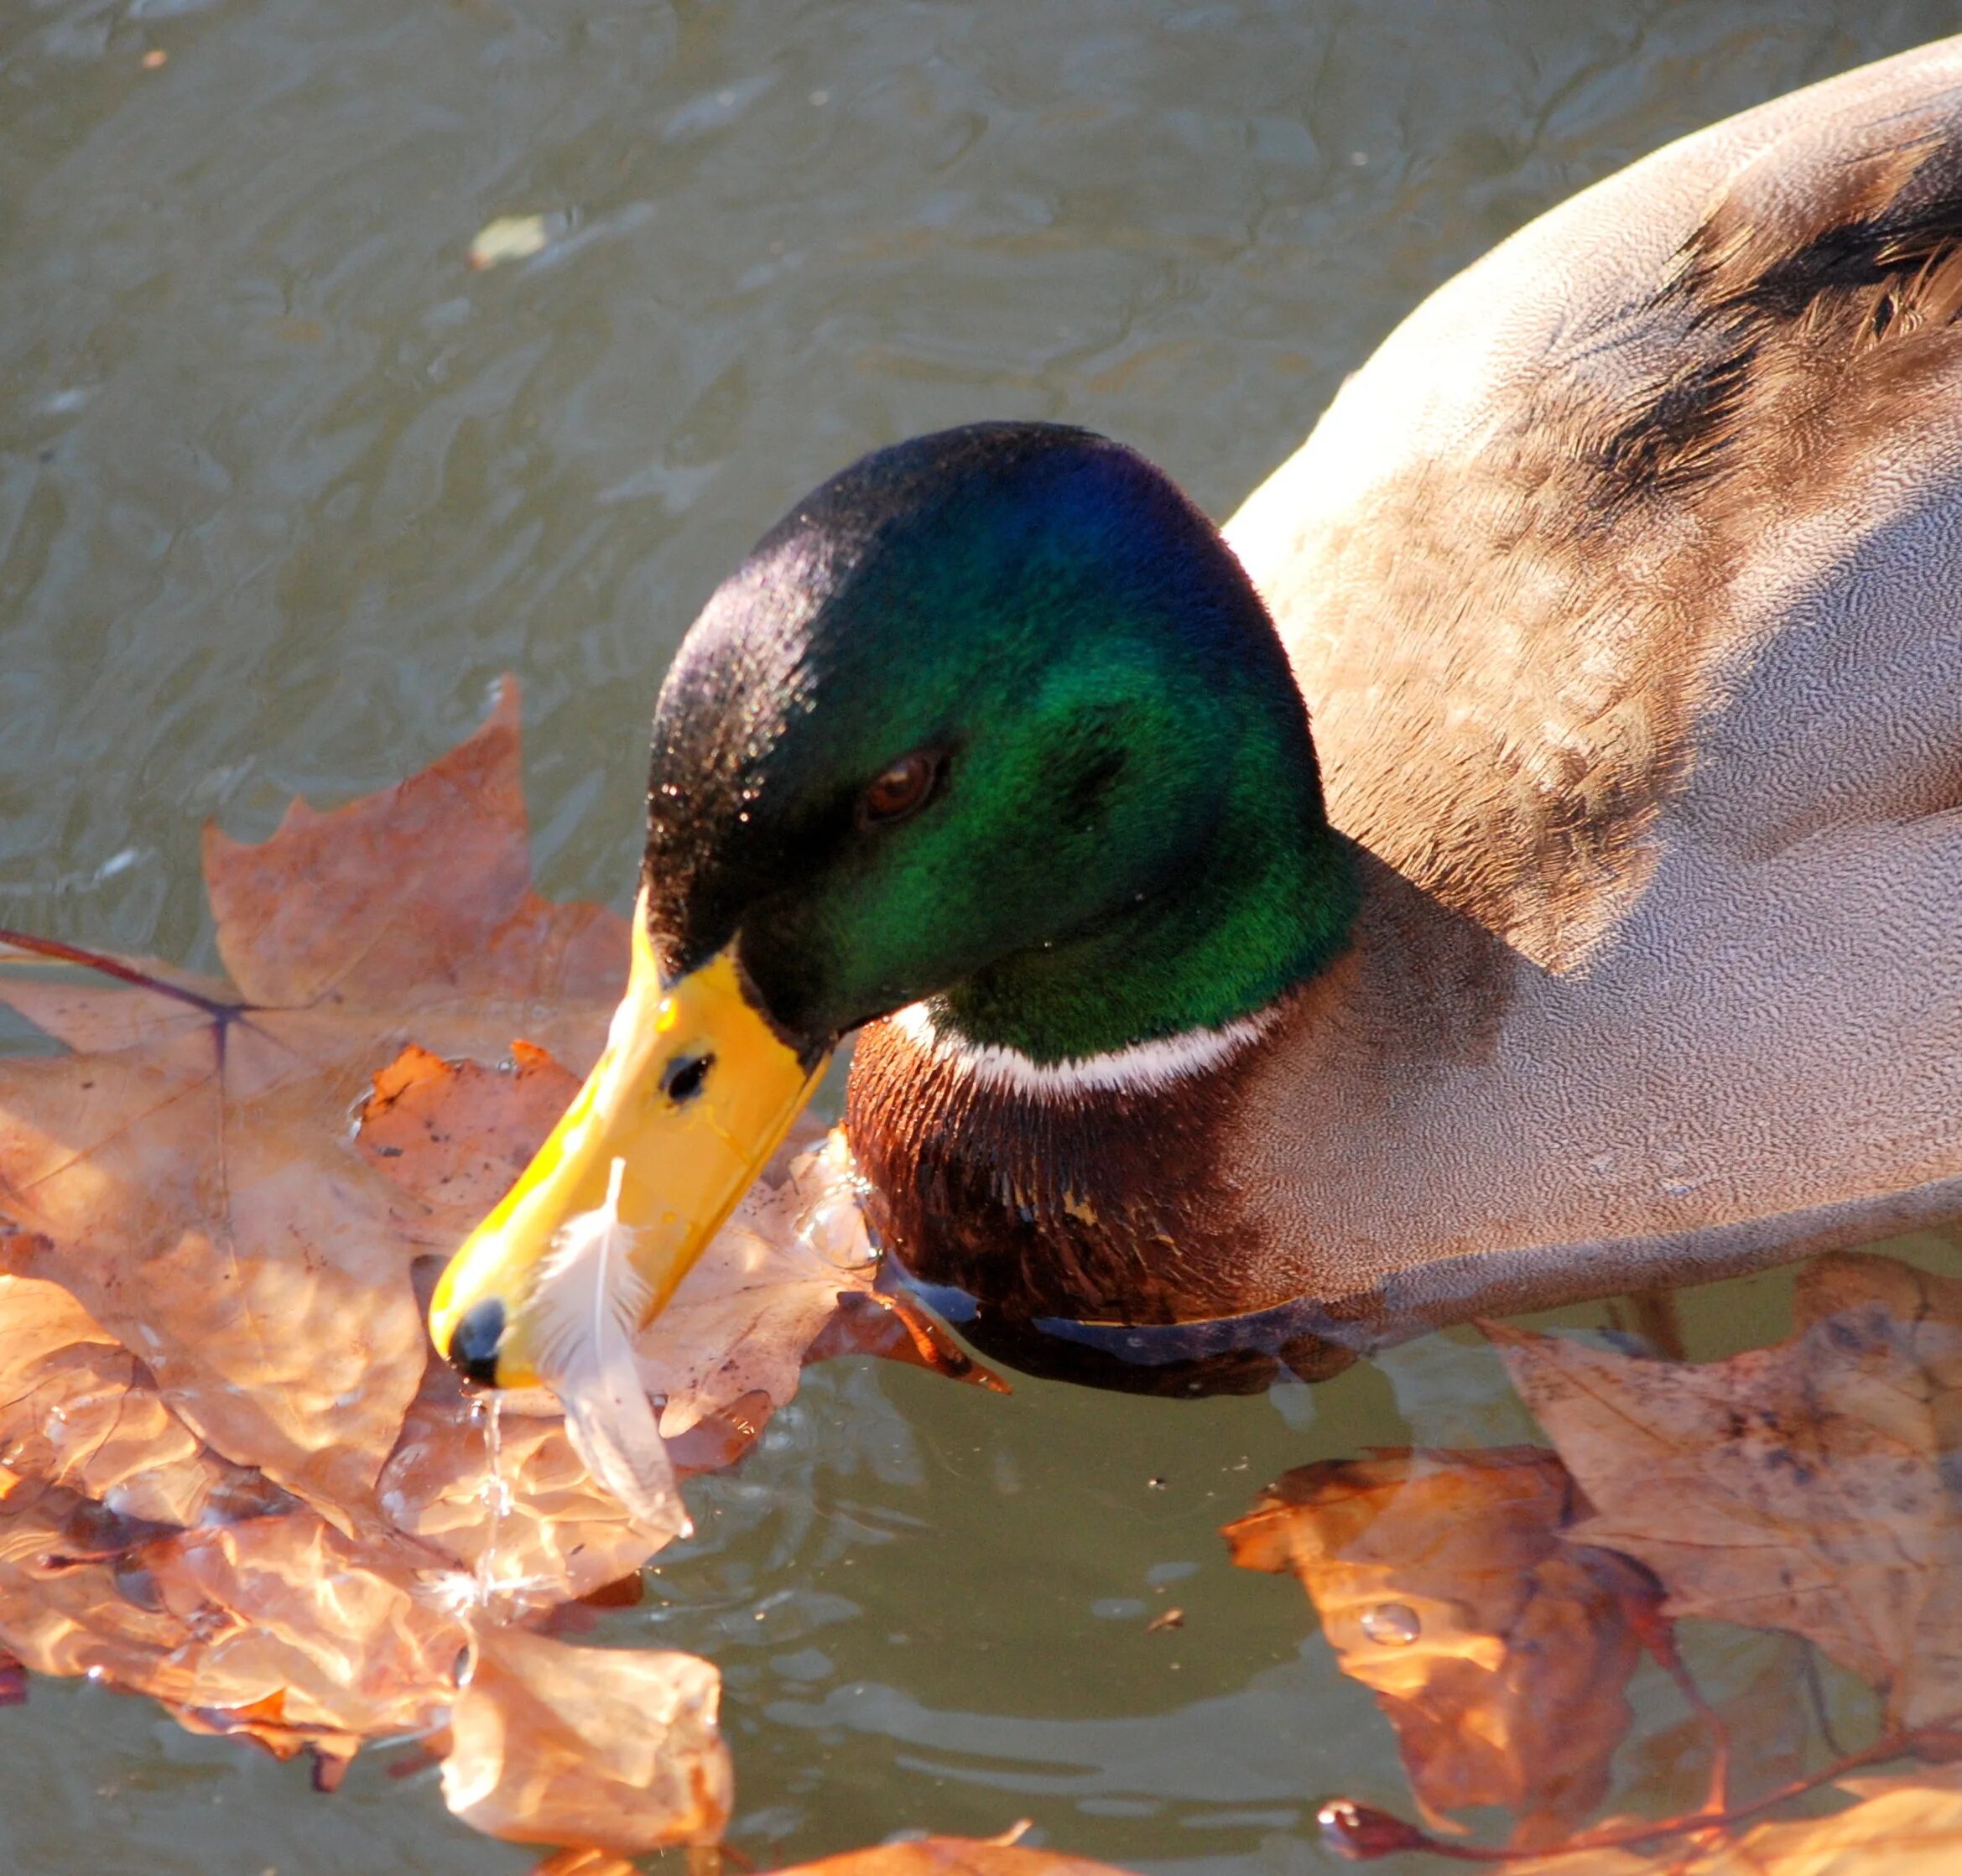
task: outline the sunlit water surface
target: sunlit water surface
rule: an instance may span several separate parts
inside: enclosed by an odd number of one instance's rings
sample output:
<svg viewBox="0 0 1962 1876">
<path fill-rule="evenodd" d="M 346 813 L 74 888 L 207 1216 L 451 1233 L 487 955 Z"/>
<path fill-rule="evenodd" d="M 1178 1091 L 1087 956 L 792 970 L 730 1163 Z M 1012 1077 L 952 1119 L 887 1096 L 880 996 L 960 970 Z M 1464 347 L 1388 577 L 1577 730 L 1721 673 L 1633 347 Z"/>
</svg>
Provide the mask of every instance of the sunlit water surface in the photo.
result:
<svg viewBox="0 0 1962 1876">
<path fill-rule="evenodd" d="M 408 773 L 475 725 L 498 672 L 523 678 L 536 859 L 549 891 L 624 901 L 633 874 L 646 709 L 680 631 L 717 577 L 796 495 L 865 449 L 986 415 L 1069 418 L 1141 446 L 1220 516 L 1301 437 L 1342 376 L 1423 292 L 1536 211 L 1673 136 L 1793 86 L 1954 28 L 1951 5 L 1537 0 L 1194 4 L 598 0 L 8 0 L 0 36 L 0 919 L 79 942 L 211 964 L 195 844 L 204 818 L 258 836 L 294 791 L 330 802 Z M 1431 1338 L 1317 1390 L 1178 1405 L 1025 1381 L 1008 1400 L 872 1364 L 819 1369 L 741 1472 L 691 1487 L 701 1534 L 663 1559 L 656 1600 L 609 1619 L 606 1637 L 689 1646 L 721 1663 L 739 1786 L 735 1842 L 764 1866 L 920 1828 L 988 1833 L 1028 1816 L 1043 1842 L 1150 1869 L 1236 1875 L 1321 1868 L 1313 1801 L 1336 1789 L 1408 1807 L 1391 1734 L 1364 1690 L 1337 1674 L 1295 1583 L 1230 1568 L 1215 1529 L 1282 1469 L 1371 1445 L 1534 1437 L 1492 1358 L 1470 1333 Z M 18 1875 L 315 1876 L 523 1871 L 534 1859 L 451 1821 L 429 1775 L 394 1780 L 367 1754 L 336 1798 L 312 1796 L 302 1769 L 181 1732 L 144 1702 L 47 1682 L 0 1722 L 0 1867 Z M 1712 1354 L 1781 1333 L 1789 1281 L 1777 1274 L 1684 1299 L 1692 1351 Z M 551 216 L 544 252 L 472 273 L 471 236 L 497 216 Z M 1183 1629 L 1146 1631 L 1175 1602 Z"/>
</svg>

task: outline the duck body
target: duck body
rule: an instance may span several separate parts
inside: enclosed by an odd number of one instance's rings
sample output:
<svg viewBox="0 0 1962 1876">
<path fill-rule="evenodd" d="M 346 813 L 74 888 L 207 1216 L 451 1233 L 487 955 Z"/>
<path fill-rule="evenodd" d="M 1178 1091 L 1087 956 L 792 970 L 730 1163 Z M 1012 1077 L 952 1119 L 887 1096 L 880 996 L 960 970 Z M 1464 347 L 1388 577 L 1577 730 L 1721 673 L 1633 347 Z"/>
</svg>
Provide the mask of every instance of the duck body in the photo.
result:
<svg viewBox="0 0 1962 1876">
<path fill-rule="evenodd" d="M 1049 1068 L 978 1047 L 908 1011 L 868 1028 L 853 1061 L 847 1122 L 877 1228 L 910 1271 L 1002 1314 L 1143 1325 L 1248 1314 L 1301 1300 L 1319 1333 L 1361 1343 L 1473 1313 L 1716 1276 L 1962 1211 L 1962 41 L 1847 74 L 1662 150 L 1543 216 L 1433 296 L 1347 384 L 1306 444 L 1225 529 L 1270 611 L 1309 708 L 1331 822 L 1353 846 L 1361 906 L 1342 955 L 1231 1034 Z"/>
<path fill-rule="evenodd" d="M 659 1306 L 787 1128 L 833 1046 L 857 1032 L 845 1118 L 872 1224 L 901 1268 L 1013 1337 L 1017 1324 L 1149 1363 L 1261 1345 L 1305 1373 L 1346 1352 L 1464 1316 L 1713 1277 L 1962 1211 L 1962 39 L 1849 74 L 1672 145 L 1533 222 L 1422 305 L 1344 388 L 1305 444 L 1220 533 L 1142 458 L 1080 430 L 983 424 L 878 451 L 799 503 L 716 592 L 685 638 L 656 705 L 635 974 L 601 1063 L 529 1170 L 451 1261 L 431 1309 L 435 1341 L 474 1379 L 523 1385 L 562 1358 L 540 1276 L 568 1219 L 616 1199 L 643 1293 Z"/>
</svg>

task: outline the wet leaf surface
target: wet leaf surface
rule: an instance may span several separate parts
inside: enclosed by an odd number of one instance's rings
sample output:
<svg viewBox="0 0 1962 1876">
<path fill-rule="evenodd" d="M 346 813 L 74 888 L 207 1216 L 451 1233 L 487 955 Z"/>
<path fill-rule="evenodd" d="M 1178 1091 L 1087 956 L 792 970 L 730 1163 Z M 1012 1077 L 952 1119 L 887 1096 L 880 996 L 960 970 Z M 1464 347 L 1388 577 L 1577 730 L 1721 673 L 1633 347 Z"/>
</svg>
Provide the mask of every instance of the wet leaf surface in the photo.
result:
<svg viewBox="0 0 1962 1876">
<path fill-rule="evenodd" d="M 186 1727 L 312 1758 L 324 1791 L 368 1738 L 421 1738 L 459 1814 L 498 1835 L 575 1847 L 564 1870 L 720 1837 L 731 1799 L 710 1663 L 581 1645 L 660 1543 L 591 1478 L 548 1396 L 510 1396 L 490 1418 L 427 1349 L 417 1287 L 523 1163 L 598 1048 L 625 964 L 622 922 L 598 908 L 549 906 L 531 890 L 510 696 L 477 736 L 402 787 L 324 815 L 300 808 L 260 847 L 211 839 L 206 855 L 225 980 L 38 946 L 43 960 L 96 964 L 93 976 L 17 969 L 0 992 L 70 1052 L 0 1063 L 0 1701 L 19 1697 L 21 1670 L 88 1675 L 154 1697 Z M 1345 1855 L 1468 1854 L 1468 1813 L 1502 1809 L 1512 1868 L 1590 1876 L 1947 1869 L 1962 1851 L 1960 1711 L 1962 1286 L 1873 1255 L 1823 1258 L 1800 1281 L 1796 1332 L 1779 1346 L 1699 1367 L 1495 1327 L 1515 1380 L 1558 1449 L 1384 1452 L 1298 1468 L 1230 1530 L 1237 1562 L 1302 1578 L 1344 1671 L 1370 1688 L 1397 1732 L 1421 1822 L 1338 1800 L 1323 1810 L 1325 1838 Z M 882 1291 L 840 1146 L 809 1133 L 788 1147 L 636 1350 L 682 1476 L 738 1461 L 813 1358 L 864 1349 L 991 1382 L 904 1298 Z M 889 1845 L 811 1866 L 846 1876 L 1049 1876 L 1101 1867 L 1008 1843 L 945 1838 Z M 1706 1701 L 1676 1650 L 1682 1616 L 1793 1637 L 1752 1688 Z M 1877 1693 L 1879 1731 L 1843 1746 L 1813 1726 L 1812 1648 Z M 1683 1692 L 1676 1715 L 1632 1743 L 1627 1689 L 1646 1653 Z M 1617 1764 L 1675 1810 L 1667 1816 L 1605 1816 Z"/>
<path fill-rule="evenodd" d="M 669 1440 L 741 1399 L 758 1393 L 780 1406 L 794 1394 L 799 1367 L 814 1349 L 829 1356 L 856 1350 L 883 1354 L 1001 1390 L 1002 1383 L 972 1362 L 903 1297 L 880 1293 L 875 1286 L 879 1267 L 851 1191 L 849 1159 L 840 1135 L 814 1141 L 807 1135 L 779 1154 L 775 1187 L 751 1194 L 638 1343 L 643 1376 L 651 1390 L 666 1395 L 660 1431 Z"/>
<path fill-rule="evenodd" d="M 20 938 L 0 995 L 70 1052 L 0 1061 L 0 1698 L 18 1694 L 19 1669 L 96 1676 L 160 1700 L 190 1729 L 239 1736 L 283 1755 L 310 1749 L 323 1791 L 366 1738 L 409 1733 L 445 1752 L 445 1790 L 470 1822 L 520 1840 L 632 1850 L 716 1838 L 727 1816 L 730 1769 L 716 1726 L 716 1669 L 689 1655 L 599 1651 L 523 1629 L 634 1575 L 660 1544 L 589 1477 L 548 1396 L 509 1396 L 489 1416 L 429 1349 L 416 1284 L 499 1195 L 555 1119 L 597 1051 L 626 969 L 626 925 L 602 907 L 551 905 L 532 891 L 513 693 L 507 686 L 488 723 L 460 747 L 401 786 L 323 814 L 299 803 L 262 845 L 207 836 L 206 868 L 225 980 Z M 806 1356 L 877 1343 L 839 1303 L 847 1295 L 885 1323 L 862 1233 L 829 1213 L 817 1246 L 771 1243 L 837 1198 L 842 1172 L 812 1156 L 775 1166 L 762 1189 L 684 1290 L 687 1314 L 649 1346 L 649 1369 L 675 1403 L 670 1455 L 681 1475 L 735 1463 L 791 1394 Z M 908 1333 L 904 1352 L 957 1372 L 960 1357 Z"/>
<path fill-rule="evenodd" d="M 1706 1845 L 1690 1845 L 1659 1856 L 1623 1848 L 1600 1849 L 1508 1863 L 1512 1876 L 1949 1876 L 1962 1865 L 1962 1778 L 1946 1769 L 1906 1777 L 1850 1778 L 1840 1788 L 1857 1801 L 1850 1808 L 1826 1816 L 1759 1823 L 1736 1836 Z"/>
<path fill-rule="evenodd" d="M 1226 1528 L 1235 1562 L 1246 1567 L 1298 1574 L 1309 1593 L 1343 1670 L 1370 1687 L 1394 1728 L 1418 1801 L 1430 1814 L 1496 1805 L 1515 1814 L 1515 1842 L 1529 1844 L 1565 1837 L 1606 1795 L 1611 1761 L 1632 1723 L 1624 1690 L 1642 1653 L 1640 1622 L 1653 1597 L 1646 1577 L 1616 1555 L 1563 1541 L 1584 1506 L 1566 1470 L 1551 1453 L 1519 1447 L 1472 1453 L 1396 1452 L 1303 1467 L 1283 1477 L 1250 1515 Z"/>
<path fill-rule="evenodd" d="M 585 1649 L 515 1629 L 480 1634 L 450 1723 L 454 1743 L 441 1768 L 445 1799 L 455 1814 L 490 1833 L 520 1841 L 553 1843 L 575 1841 L 601 1849 L 629 1853 L 720 1839 L 731 1803 L 732 1773 L 716 1724 L 721 1679 L 710 1663 L 678 1651 Z"/>
<path fill-rule="evenodd" d="M 1962 1500 L 1954 1457 L 1962 1442 L 1962 1284 L 1869 1255 L 1822 1258 L 1799 1282 L 1798 1331 L 1787 1343 L 1705 1366 L 1638 1359 L 1572 1341 L 1492 1327 L 1515 1380 L 1595 1508 L 1577 1535 L 1642 1560 L 1666 1584 L 1672 1612 L 1799 1634 L 1882 1693 L 1896 1726 L 1920 1728 L 1962 1712 Z"/>
<path fill-rule="evenodd" d="M 162 987 L 7 982 L 0 995 L 75 1052 L 62 1059 L 0 1062 L 0 1213 L 18 1232 L 16 1270 L 59 1282 L 117 1340 L 148 1362 L 164 1401 L 199 1436 L 344 1520 L 370 1514 L 369 1494 L 421 1379 L 427 1343 L 409 1270 L 419 1251 L 451 1245 L 471 1191 L 434 1139 L 426 1155 L 383 1160 L 350 1148 L 348 1116 L 364 1099 L 384 1099 L 404 1074 L 398 1058 L 412 1039 L 433 1053 L 495 1066 L 522 1034 L 582 1072 L 596 1052 L 625 968 L 624 923 L 600 907 L 551 906 L 533 893 L 519 777 L 516 694 L 509 687 L 485 729 L 408 782 L 326 814 L 295 804 L 274 836 L 258 847 L 207 835 L 206 878 L 230 985 L 158 974 Z M 538 1076 L 516 1073 L 502 1090 L 496 1151 L 533 1119 Z"/>
<path fill-rule="evenodd" d="M 1517 1388 L 1559 1449 L 1394 1454 L 1300 1468 L 1227 1532 L 1239 1562 L 1301 1575 L 1345 1671 L 1371 1686 L 1397 1731 L 1423 1824 L 1345 1797 L 1318 1812 L 1325 1846 L 1351 1861 L 1423 1853 L 1556 1876 L 1851 1876 L 1962 1868 L 1961 1707 L 1962 1541 L 1962 1283 L 1871 1253 L 1819 1258 L 1798 1276 L 1793 1333 L 1781 1343 L 1708 1364 L 1653 1359 L 1588 1341 L 1487 1323 Z M 1634 1743 L 1622 1795 L 1662 1793 L 1677 1806 L 1665 1815 L 1594 1815 L 1607 1795 L 1609 1764 L 1629 1726 L 1620 1692 L 1644 1647 L 1674 1680 L 1689 1712 Z M 1678 1650 L 1676 1620 L 1728 1624 L 1756 1677 L 1713 1702 Z M 1460 1841 L 1453 1808 L 1495 1802 L 1514 1814 L 1513 1844 L 1543 1853 L 1525 1859 Z M 1866 1684 L 1879 1706 L 1850 1742 L 1834 1732 L 1819 1657 Z"/>
</svg>

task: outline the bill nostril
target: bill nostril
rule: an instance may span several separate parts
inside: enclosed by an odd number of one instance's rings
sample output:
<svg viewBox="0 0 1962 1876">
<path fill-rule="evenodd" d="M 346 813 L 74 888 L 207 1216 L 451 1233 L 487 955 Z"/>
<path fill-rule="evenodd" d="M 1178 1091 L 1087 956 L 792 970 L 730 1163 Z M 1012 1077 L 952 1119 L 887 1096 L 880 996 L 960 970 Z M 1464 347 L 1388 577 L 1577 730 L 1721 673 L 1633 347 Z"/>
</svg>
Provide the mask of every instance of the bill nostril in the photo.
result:
<svg viewBox="0 0 1962 1876">
<path fill-rule="evenodd" d="M 446 1353 L 451 1364 L 465 1380 L 490 1386 L 497 1385 L 497 1358 L 505 1327 L 505 1311 L 502 1301 L 492 1297 L 472 1306 L 458 1322 Z"/>
<path fill-rule="evenodd" d="M 705 1052 L 697 1055 L 682 1057 L 670 1063 L 664 1072 L 661 1084 L 664 1093 L 677 1104 L 684 1104 L 700 1094 L 715 1061 L 714 1053 Z"/>
</svg>

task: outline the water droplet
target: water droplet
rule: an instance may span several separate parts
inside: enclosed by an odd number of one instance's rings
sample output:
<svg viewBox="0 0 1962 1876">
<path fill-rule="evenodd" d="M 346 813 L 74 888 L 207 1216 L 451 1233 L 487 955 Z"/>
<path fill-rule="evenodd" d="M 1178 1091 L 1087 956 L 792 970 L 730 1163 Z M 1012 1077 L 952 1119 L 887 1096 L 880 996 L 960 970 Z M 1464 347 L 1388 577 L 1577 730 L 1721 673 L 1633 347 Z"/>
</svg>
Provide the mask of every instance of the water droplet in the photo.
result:
<svg viewBox="0 0 1962 1876">
<path fill-rule="evenodd" d="M 480 1607 L 489 1604 L 497 1588 L 497 1552 L 503 1517 L 513 1509 L 514 1497 L 510 1484 L 503 1476 L 502 1464 L 502 1396 L 493 1391 L 473 1405 L 473 1416 L 481 1412 L 485 1432 L 486 1470 L 481 1496 L 487 1511 L 484 1543 L 473 1573 L 473 1599 Z"/>
<path fill-rule="evenodd" d="M 1406 1603 L 1385 1602 L 1366 1609 L 1361 1618 L 1361 1625 L 1366 1636 L 1373 1642 L 1384 1646 L 1406 1646 L 1416 1641 L 1423 1632 L 1418 1614 Z"/>
</svg>

